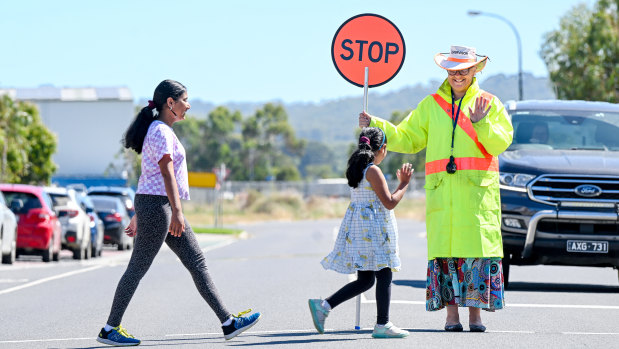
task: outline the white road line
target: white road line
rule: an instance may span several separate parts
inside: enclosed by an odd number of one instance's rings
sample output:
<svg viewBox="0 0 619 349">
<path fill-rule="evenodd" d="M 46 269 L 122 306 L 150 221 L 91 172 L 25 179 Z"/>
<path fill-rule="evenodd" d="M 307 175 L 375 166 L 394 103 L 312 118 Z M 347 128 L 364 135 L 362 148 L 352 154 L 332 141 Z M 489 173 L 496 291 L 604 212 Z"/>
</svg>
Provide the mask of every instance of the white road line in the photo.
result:
<svg viewBox="0 0 619 349">
<path fill-rule="evenodd" d="M 85 338 L 68 338 L 48 339 L 38 339 L 20 340 L 16 340 L 0 341 L 0 344 L 21 343 L 43 342 L 62 341 L 68 341 L 85 340 L 89 339 L 96 340 L 96 337 L 89 337 Z"/>
<path fill-rule="evenodd" d="M 513 307 L 536 308 L 559 308 L 582 309 L 591 309 L 614 310 L 619 310 L 619 306 L 592 305 L 580 305 L 558 304 L 518 304 L 508 303 L 505 307 Z M 390 304 L 399 304 L 422 305 L 426 305 L 425 301 L 419 301 L 397 300 L 391 300 Z M 376 303 L 376 300 L 369 300 L 362 298 L 362 303 Z"/>
<path fill-rule="evenodd" d="M 579 332 L 561 332 L 562 334 L 569 335 L 619 335 L 619 333 L 597 333 Z"/>
<path fill-rule="evenodd" d="M 104 265 L 96 265 L 91 267 L 77 270 L 57 275 L 45 278 L 30 282 L 25 284 L 10 288 L 2 290 L 0 290 L 0 295 L 9 293 L 20 290 L 26 288 L 34 286 L 47 282 L 67 277 L 94 270 L 104 267 Z"/>
<path fill-rule="evenodd" d="M 0 344 L 33 343 L 38 342 L 74 341 L 87 340 L 95 340 L 95 337 L 84 337 L 80 338 L 65 338 L 43 339 L 13 340 L 0 341 Z M 261 331 L 247 331 L 243 333 L 256 335 L 265 334 L 290 333 L 316 333 L 316 330 L 312 329 L 302 329 L 298 330 L 281 330 L 273 331 L 275 330 Z M 222 332 L 203 332 L 201 333 L 189 333 L 169 334 L 163 335 L 166 337 L 180 337 L 203 336 L 221 336 Z M 598 333 L 592 332 L 559 332 L 563 335 L 619 335 L 619 332 L 615 333 L 611 332 Z M 545 332 L 527 331 L 508 331 L 495 330 L 486 332 L 491 333 L 503 333 L 526 334 L 546 333 Z M 325 331 L 336 331 L 336 329 L 325 329 Z M 362 328 L 362 330 L 371 330 L 374 328 Z M 422 331 L 425 329 L 419 328 L 418 330 Z M 142 340 L 145 342 L 149 340 Z"/>
</svg>

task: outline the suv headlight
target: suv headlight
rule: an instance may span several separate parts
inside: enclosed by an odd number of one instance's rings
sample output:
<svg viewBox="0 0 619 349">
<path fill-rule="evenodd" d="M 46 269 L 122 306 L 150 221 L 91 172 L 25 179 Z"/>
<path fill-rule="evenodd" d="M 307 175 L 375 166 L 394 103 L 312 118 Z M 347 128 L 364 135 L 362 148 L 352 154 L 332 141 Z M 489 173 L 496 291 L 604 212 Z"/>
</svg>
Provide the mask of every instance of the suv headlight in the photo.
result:
<svg viewBox="0 0 619 349">
<path fill-rule="evenodd" d="M 499 175 L 500 184 L 507 187 L 506 189 L 514 190 L 523 191 L 526 186 L 531 180 L 535 178 L 535 175 L 516 173 L 511 173 L 501 172 Z"/>
</svg>

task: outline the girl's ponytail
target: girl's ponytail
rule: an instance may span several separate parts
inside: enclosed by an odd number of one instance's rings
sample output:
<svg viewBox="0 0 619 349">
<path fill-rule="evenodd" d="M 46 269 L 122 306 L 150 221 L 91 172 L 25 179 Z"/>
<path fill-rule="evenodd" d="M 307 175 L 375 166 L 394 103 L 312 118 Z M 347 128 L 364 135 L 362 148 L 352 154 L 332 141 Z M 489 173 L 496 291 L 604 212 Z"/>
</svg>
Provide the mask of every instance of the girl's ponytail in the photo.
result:
<svg viewBox="0 0 619 349">
<path fill-rule="evenodd" d="M 129 148 L 135 150 L 139 155 L 142 151 L 143 143 L 151 123 L 156 120 L 163 107 L 167 105 L 168 98 L 172 98 L 176 101 L 187 91 L 185 86 L 179 82 L 172 80 L 163 80 L 156 88 L 154 92 L 153 99 L 148 101 L 148 106 L 142 108 L 125 133 L 122 143 L 125 148 Z"/>
<path fill-rule="evenodd" d="M 348 185 L 353 188 L 357 188 L 363 177 L 365 168 L 374 161 L 374 153 L 379 150 L 386 141 L 385 136 L 382 130 L 374 127 L 370 128 L 369 127 L 363 129 L 360 135 L 358 147 L 351 156 L 348 161 L 348 167 L 346 172 L 346 176 L 348 180 Z"/>
</svg>

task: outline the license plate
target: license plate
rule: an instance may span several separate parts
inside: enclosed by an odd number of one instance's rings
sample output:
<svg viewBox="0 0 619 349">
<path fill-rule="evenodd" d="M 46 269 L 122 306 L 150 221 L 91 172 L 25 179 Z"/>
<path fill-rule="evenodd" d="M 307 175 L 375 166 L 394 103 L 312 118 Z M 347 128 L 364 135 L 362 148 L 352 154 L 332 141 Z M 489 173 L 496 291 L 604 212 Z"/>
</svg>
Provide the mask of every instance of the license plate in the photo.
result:
<svg viewBox="0 0 619 349">
<path fill-rule="evenodd" d="M 594 241 L 572 240 L 567 240 L 567 251 L 570 252 L 596 253 L 608 253 L 608 241 Z"/>
</svg>

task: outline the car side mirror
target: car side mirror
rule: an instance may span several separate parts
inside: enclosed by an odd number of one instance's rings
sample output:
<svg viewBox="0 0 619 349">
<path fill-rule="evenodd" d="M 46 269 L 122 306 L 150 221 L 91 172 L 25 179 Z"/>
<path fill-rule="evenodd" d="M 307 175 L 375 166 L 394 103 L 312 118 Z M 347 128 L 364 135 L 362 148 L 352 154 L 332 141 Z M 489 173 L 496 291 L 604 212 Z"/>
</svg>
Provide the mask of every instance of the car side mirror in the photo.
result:
<svg viewBox="0 0 619 349">
<path fill-rule="evenodd" d="M 23 201 L 20 199 L 13 199 L 10 204 L 10 210 L 14 213 L 18 213 L 23 209 L 24 205 Z"/>
</svg>

